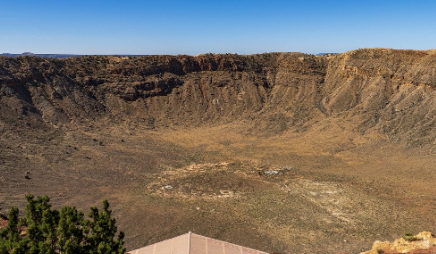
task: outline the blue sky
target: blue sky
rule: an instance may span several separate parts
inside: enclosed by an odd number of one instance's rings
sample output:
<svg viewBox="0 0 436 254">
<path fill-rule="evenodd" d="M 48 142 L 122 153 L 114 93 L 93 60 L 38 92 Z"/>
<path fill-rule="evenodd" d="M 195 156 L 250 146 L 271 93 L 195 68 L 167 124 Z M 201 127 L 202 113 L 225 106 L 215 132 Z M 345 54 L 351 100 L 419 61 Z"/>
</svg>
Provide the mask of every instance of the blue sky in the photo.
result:
<svg viewBox="0 0 436 254">
<path fill-rule="evenodd" d="M 80 54 L 186 54 L 193 55 L 203 53 L 230 53 L 247 54 L 269 52 L 301 52 L 313 54 L 324 52 L 343 52 L 359 48 L 383 47 L 388 48 L 426 49 L 436 48 L 436 0 L 430 0 L 368 0 L 362 1 L 344 0 L 286 0 L 212 0 L 68 0 L 0 0 L 0 53 L 21 53 L 27 51 L 35 53 Z"/>
</svg>

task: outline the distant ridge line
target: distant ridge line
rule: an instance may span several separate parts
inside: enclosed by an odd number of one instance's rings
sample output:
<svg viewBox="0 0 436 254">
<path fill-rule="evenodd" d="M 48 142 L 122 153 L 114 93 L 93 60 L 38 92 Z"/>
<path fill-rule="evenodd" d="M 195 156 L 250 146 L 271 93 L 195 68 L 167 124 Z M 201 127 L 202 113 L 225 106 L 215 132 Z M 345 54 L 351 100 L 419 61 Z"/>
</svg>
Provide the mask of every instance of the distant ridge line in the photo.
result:
<svg viewBox="0 0 436 254">
<path fill-rule="evenodd" d="M 137 54 L 139 55 L 119 54 L 104 54 L 100 55 L 96 54 L 36 54 L 29 52 L 25 52 L 20 54 L 10 53 L 4 53 L 0 54 L 0 56 L 9 57 L 21 57 L 30 56 L 46 58 L 65 58 L 74 57 L 93 56 L 113 56 L 128 57 L 151 56 L 149 55 L 143 55 Z M 341 54 L 339 53 L 319 53 L 315 56 L 332 55 Z"/>
<path fill-rule="evenodd" d="M 107 55 L 86 55 L 66 54 L 36 54 L 28 52 L 25 52 L 21 54 L 5 53 L 0 54 L 0 56 L 9 57 L 24 57 L 29 56 L 47 58 L 65 58 L 74 57 L 93 56 L 129 56 L 133 57 L 142 56 L 149 56 L 147 55 L 125 55 L 121 54 Z"/>
</svg>

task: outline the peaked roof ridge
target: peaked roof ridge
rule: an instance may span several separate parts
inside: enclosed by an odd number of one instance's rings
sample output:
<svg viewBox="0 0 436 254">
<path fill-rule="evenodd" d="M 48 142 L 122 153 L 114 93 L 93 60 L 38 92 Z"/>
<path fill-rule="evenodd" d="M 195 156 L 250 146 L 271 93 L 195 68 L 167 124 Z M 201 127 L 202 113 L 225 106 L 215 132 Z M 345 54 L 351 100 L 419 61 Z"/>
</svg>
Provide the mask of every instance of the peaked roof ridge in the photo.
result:
<svg viewBox="0 0 436 254">
<path fill-rule="evenodd" d="M 247 247 L 242 246 L 232 243 L 193 233 L 190 230 L 189 232 L 175 237 L 152 244 L 135 250 L 129 251 L 130 254 L 213 254 L 266 254 L 268 253 Z"/>
</svg>

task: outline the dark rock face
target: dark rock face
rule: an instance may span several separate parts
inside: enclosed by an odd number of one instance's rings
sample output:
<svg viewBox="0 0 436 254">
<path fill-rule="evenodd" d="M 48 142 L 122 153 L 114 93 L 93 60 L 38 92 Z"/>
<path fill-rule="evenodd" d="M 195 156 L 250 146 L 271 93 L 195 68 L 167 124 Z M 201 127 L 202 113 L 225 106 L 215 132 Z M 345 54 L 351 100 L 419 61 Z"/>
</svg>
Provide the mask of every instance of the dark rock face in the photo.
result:
<svg viewBox="0 0 436 254">
<path fill-rule="evenodd" d="M 435 122 L 436 53 L 429 51 L 414 51 L 379 49 L 363 49 L 336 55 L 315 56 L 296 53 L 274 53 L 244 56 L 228 54 L 219 55 L 179 56 L 118 57 L 107 56 L 81 57 L 62 59 L 50 59 L 31 57 L 10 58 L 0 57 L 0 107 L 2 126 L 22 120 L 39 126 L 67 126 L 75 122 L 108 118 L 112 121 L 128 119 L 140 122 L 153 123 L 154 127 L 165 126 L 196 126 L 206 124 L 215 124 L 239 120 L 252 121 L 255 129 L 275 133 L 294 128 L 300 131 L 312 121 L 317 122 L 331 118 L 340 118 L 346 121 L 352 121 L 355 132 L 363 134 L 369 130 L 374 130 L 394 140 L 399 139 L 413 145 L 433 142 L 436 135 L 434 130 Z"/>
</svg>

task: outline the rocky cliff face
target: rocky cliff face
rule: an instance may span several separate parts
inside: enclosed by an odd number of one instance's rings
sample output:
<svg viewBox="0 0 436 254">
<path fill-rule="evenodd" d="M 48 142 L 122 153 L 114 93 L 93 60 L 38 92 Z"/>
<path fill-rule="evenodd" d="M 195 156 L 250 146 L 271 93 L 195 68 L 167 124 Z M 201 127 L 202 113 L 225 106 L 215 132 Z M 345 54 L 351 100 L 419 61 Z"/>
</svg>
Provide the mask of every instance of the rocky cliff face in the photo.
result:
<svg viewBox="0 0 436 254">
<path fill-rule="evenodd" d="M 377 49 L 363 49 L 336 55 L 315 56 L 298 53 L 275 53 L 243 56 L 239 55 L 160 56 L 134 57 L 92 56 L 61 59 L 49 59 L 33 57 L 0 58 L 0 210 L 21 204 L 25 193 L 51 196 L 54 206 L 79 205 L 82 210 L 99 203 L 104 196 L 111 200 L 121 229 L 126 230 L 126 244 L 132 249 L 193 230 L 205 235 L 268 251 L 272 249 L 285 253 L 332 253 L 340 249 L 356 253 L 376 239 L 392 239 L 405 231 L 434 230 L 434 181 L 434 150 L 402 148 L 423 146 L 433 149 L 436 135 L 435 120 L 436 52 Z M 270 171 L 284 173 L 270 176 L 261 173 Z"/>
<path fill-rule="evenodd" d="M 371 129 L 375 129 L 379 132 L 385 134 L 388 139 L 401 139 L 415 145 L 421 145 L 425 143 L 433 143 L 434 137 L 433 127 L 435 123 L 434 113 L 435 109 L 435 95 L 436 55 L 431 52 L 409 51 L 398 51 L 382 49 L 378 50 L 358 50 L 339 55 L 330 60 L 326 78 L 326 96 L 322 99 L 329 115 L 339 115 L 354 122 L 357 129 L 363 133 Z"/>
<path fill-rule="evenodd" d="M 274 53 L 244 56 L 227 54 L 220 55 L 124 57 L 100 56 L 59 59 L 47 59 L 31 57 L 10 58 L 0 57 L 0 107 L 2 128 L 23 120 L 34 125 L 60 127 L 91 120 L 106 119 L 115 122 L 128 119 L 151 128 L 166 126 L 195 126 L 207 124 L 218 124 L 238 120 L 250 122 L 253 130 L 274 134 L 290 129 L 301 131 L 316 123 L 325 121 L 348 122 L 355 133 L 362 135 L 375 131 L 387 139 L 400 140 L 409 145 L 420 145 L 433 143 L 435 138 L 436 53 L 432 51 L 415 51 L 380 49 L 361 49 L 337 55 L 314 56 L 297 53 Z"/>
</svg>

